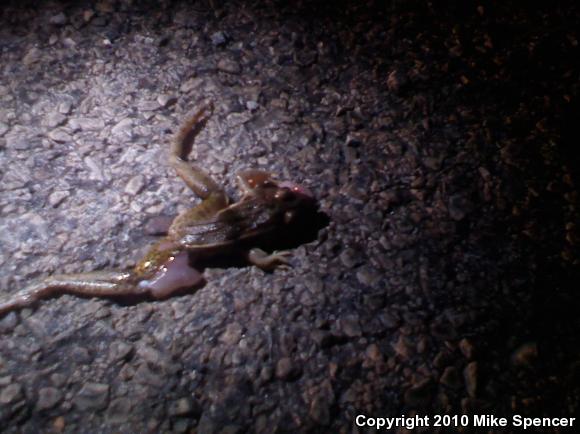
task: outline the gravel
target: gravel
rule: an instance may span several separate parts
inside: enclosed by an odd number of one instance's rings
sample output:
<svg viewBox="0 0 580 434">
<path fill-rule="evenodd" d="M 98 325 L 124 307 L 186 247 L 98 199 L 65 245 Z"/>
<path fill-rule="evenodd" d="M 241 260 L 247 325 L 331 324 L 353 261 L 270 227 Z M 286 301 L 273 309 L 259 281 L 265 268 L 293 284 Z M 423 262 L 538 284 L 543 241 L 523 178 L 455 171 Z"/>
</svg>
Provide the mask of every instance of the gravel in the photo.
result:
<svg viewBox="0 0 580 434">
<path fill-rule="evenodd" d="M 0 295 L 9 296 L 32 280 L 46 275 L 132 267 L 153 240 L 145 228 L 152 217 L 170 216 L 198 202 L 166 164 L 168 144 L 184 118 L 202 101 L 213 100 L 216 111 L 196 141 L 191 155 L 232 194 L 237 170 L 263 168 L 312 189 L 329 221 L 310 241 L 293 250 L 292 269 L 265 273 L 253 267 L 213 264 L 203 272 L 208 284 L 196 291 L 164 301 L 85 299 L 66 294 L 0 318 L 0 424 L 4 432 L 244 432 L 351 432 L 355 415 L 389 416 L 476 412 L 495 415 L 570 416 L 579 412 L 578 365 L 579 328 L 577 287 L 579 255 L 578 166 L 574 157 L 578 112 L 578 6 L 572 1 L 523 9 L 515 2 L 484 3 L 476 8 L 457 1 L 446 7 L 427 2 L 291 2 L 149 2 L 106 0 L 95 4 L 10 2 L 0 10 L 0 234 Z"/>
</svg>

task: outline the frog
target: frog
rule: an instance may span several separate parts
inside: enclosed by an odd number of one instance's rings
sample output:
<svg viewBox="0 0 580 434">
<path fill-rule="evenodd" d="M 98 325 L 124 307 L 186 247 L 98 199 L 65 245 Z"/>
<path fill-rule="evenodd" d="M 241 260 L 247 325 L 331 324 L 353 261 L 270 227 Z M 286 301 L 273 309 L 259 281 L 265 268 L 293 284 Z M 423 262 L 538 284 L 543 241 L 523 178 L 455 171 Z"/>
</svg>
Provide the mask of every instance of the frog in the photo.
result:
<svg viewBox="0 0 580 434">
<path fill-rule="evenodd" d="M 240 194 L 239 201 L 232 201 L 224 189 L 204 170 L 189 158 L 196 138 L 206 125 L 214 111 L 214 103 L 204 103 L 190 116 L 178 131 L 169 148 L 168 163 L 187 186 L 200 200 L 198 204 L 180 213 L 158 231 L 161 238 L 151 245 L 143 257 L 132 269 L 55 275 L 34 282 L 0 303 L 0 315 L 33 305 L 43 299 L 66 293 L 86 297 L 141 297 L 163 300 L 181 292 L 202 286 L 205 282 L 202 271 L 196 264 L 224 255 L 237 255 L 247 262 L 269 272 L 279 268 L 290 268 L 291 252 L 275 250 L 269 253 L 260 247 L 266 241 L 285 231 L 294 224 L 305 221 L 318 212 L 318 203 L 311 191 L 301 185 L 288 181 L 279 181 L 276 176 L 268 171 L 253 169 L 239 171 L 235 178 Z"/>
</svg>

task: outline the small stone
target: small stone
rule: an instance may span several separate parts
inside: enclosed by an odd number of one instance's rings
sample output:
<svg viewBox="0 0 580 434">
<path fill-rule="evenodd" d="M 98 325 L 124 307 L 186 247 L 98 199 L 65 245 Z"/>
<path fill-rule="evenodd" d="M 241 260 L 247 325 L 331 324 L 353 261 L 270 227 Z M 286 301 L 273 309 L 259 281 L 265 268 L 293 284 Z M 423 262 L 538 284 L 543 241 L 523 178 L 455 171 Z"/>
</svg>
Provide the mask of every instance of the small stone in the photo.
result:
<svg viewBox="0 0 580 434">
<path fill-rule="evenodd" d="M 23 396 L 22 387 L 18 384 L 14 383 L 5 387 L 0 393 L 0 404 L 10 404 L 14 402 L 19 401 Z"/>
<path fill-rule="evenodd" d="M 229 39 L 227 34 L 225 32 L 221 31 L 217 31 L 210 36 L 211 41 L 214 46 L 220 46 L 225 45 L 228 39 Z"/>
<path fill-rule="evenodd" d="M 538 355 L 537 344 L 534 342 L 530 342 L 522 345 L 515 350 L 512 355 L 511 359 L 513 364 L 517 366 L 524 366 L 529 365 L 536 359 Z"/>
<path fill-rule="evenodd" d="M 357 252 L 354 249 L 348 248 L 342 251 L 339 257 L 343 265 L 347 267 L 348 268 L 352 268 L 354 267 L 361 262 L 361 259 Z"/>
<path fill-rule="evenodd" d="M 65 190 L 61 191 L 56 191 L 50 194 L 48 200 L 49 204 L 53 207 L 55 208 L 59 206 L 64 200 L 70 196 L 70 192 Z"/>
<path fill-rule="evenodd" d="M 224 58 L 218 61 L 217 66 L 218 70 L 228 73 L 233 74 L 239 74 L 241 71 L 241 67 L 239 63 L 233 60 Z"/>
<path fill-rule="evenodd" d="M 358 316 L 348 316 L 340 320 L 340 328 L 343 334 L 349 337 L 358 337 L 362 335 L 362 332 Z"/>
<path fill-rule="evenodd" d="M 58 416 L 53 420 L 52 425 L 54 432 L 58 433 L 63 432 L 66 426 L 66 421 L 64 417 L 62 416 Z"/>
<path fill-rule="evenodd" d="M 38 410 L 46 410 L 54 407 L 62 400 L 63 396 L 61 391 L 53 387 L 46 387 L 40 389 L 38 393 L 38 398 L 36 406 Z"/>
<path fill-rule="evenodd" d="M 61 129 L 57 129 L 50 131 L 48 134 L 48 138 L 58 143 L 68 143 L 72 141 L 72 138 L 65 130 Z"/>
<path fill-rule="evenodd" d="M 423 160 L 423 164 L 428 168 L 432 170 L 439 170 L 442 161 L 441 158 L 429 157 L 425 157 Z"/>
<path fill-rule="evenodd" d="M 182 398 L 174 401 L 169 404 L 168 409 L 168 414 L 173 417 L 194 416 L 199 416 L 201 408 L 197 402 L 190 398 Z"/>
<path fill-rule="evenodd" d="M 390 91 L 396 94 L 399 93 L 402 88 L 407 84 L 408 80 L 405 74 L 397 70 L 393 70 L 387 77 L 387 86 Z"/>
<path fill-rule="evenodd" d="M 394 345 L 393 343 L 393 348 L 398 356 L 400 357 L 404 360 L 408 359 L 411 355 L 412 351 L 410 346 L 406 340 L 403 335 L 400 335 L 396 343 Z"/>
<path fill-rule="evenodd" d="M 57 14 L 50 17 L 49 22 L 54 25 L 59 26 L 66 24 L 67 18 L 65 14 L 61 12 Z"/>
<path fill-rule="evenodd" d="M 371 286 L 378 282 L 381 276 L 381 274 L 373 267 L 369 266 L 363 266 L 356 272 L 357 279 L 360 283 L 364 285 Z"/>
<path fill-rule="evenodd" d="M 273 375 L 273 370 L 271 366 L 263 366 L 261 370 L 260 371 L 259 377 L 262 382 L 267 382 L 271 380 Z"/>
<path fill-rule="evenodd" d="M 118 137 L 131 137 L 132 133 L 133 121 L 131 118 L 125 118 L 120 121 L 114 126 L 112 127 L 111 132 L 112 135 Z"/>
<path fill-rule="evenodd" d="M 464 338 L 459 342 L 459 348 L 462 353 L 466 359 L 471 360 L 474 356 L 474 348 L 472 343 L 468 339 Z"/>
<path fill-rule="evenodd" d="M 57 373 L 55 373 L 50 376 L 50 380 L 53 385 L 58 388 L 62 388 L 66 383 L 68 379 L 68 377 L 63 374 Z"/>
<path fill-rule="evenodd" d="M 134 346 L 123 341 L 114 341 L 109 347 L 109 361 L 114 362 L 121 360 L 125 360 L 129 358 L 134 352 Z"/>
<path fill-rule="evenodd" d="M 58 112 L 51 112 L 43 119 L 42 124 L 47 127 L 52 129 L 63 124 L 67 120 L 66 116 Z"/>
<path fill-rule="evenodd" d="M 220 341 L 228 345 L 236 345 L 239 341 L 242 335 L 242 326 L 238 323 L 230 323 L 226 328 L 225 332 L 220 336 Z"/>
<path fill-rule="evenodd" d="M 79 364 L 89 364 L 93 359 L 92 355 L 91 354 L 87 348 L 79 346 L 76 346 L 72 348 L 71 353 L 71 359 L 75 362 Z"/>
<path fill-rule="evenodd" d="M 72 109 L 72 105 L 70 101 L 62 101 L 58 106 L 58 111 L 60 114 L 67 115 L 71 113 Z"/>
<path fill-rule="evenodd" d="M 126 193 L 132 196 L 139 194 L 144 187 L 145 185 L 145 178 L 141 175 L 136 175 L 128 182 L 124 190 L 125 192 Z"/>
<path fill-rule="evenodd" d="M 456 221 L 460 221 L 464 219 L 468 212 L 470 207 L 468 202 L 463 196 L 459 195 L 453 195 L 449 198 L 448 207 L 448 211 L 449 215 L 452 219 Z"/>
<path fill-rule="evenodd" d="M 251 111 L 257 110 L 259 106 L 257 102 L 253 101 L 247 101 L 246 104 L 246 108 Z"/>
<path fill-rule="evenodd" d="M 284 357 L 279 360 L 276 366 L 276 378 L 284 380 L 289 380 L 295 378 L 299 373 L 298 367 L 294 365 L 293 361 L 288 357 Z"/>
<path fill-rule="evenodd" d="M 114 423 L 119 423 L 126 422 L 128 416 L 131 412 L 134 406 L 133 402 L 130 398 L 123 397 L 112 400 L 108 408 L 108 416 L 110 421 Z"/>
<path fill-rule="evenodd" d="M 477 362 L 470 362 L 464 370 L 464 375 L 466 390 L 470 397 L 475 397 L 477 390 L 477 373 L 478 367 Z"/>
<path fill-rule="evenodd" d="M 32 47 L 26 54 L 23 58 L 22 61 L 25 66 L 29 66 L 39 61 L 41 57 L 41 50 L 36 47 Z"/>
<path fill-rule="evenodd" d="M 380 349 L 377 344 L 373 343 L 366 348 L 365 353 L 366 357 L 373 362 L 378 362 L 382 360 L 383 358 Z"/>
<path fill-rule="evenodd" d="M 18 150 L 24 150 L 28 149 L 34 145 L 31 136 L 24 131 L 20 130 L 13 130 L 5 135 L 6 148 Z"/>
<path fill-rule="evenodd" d="M 9 128 L 8 127 L 5 123 L 0 122 L 0 136 L 2 136 L 7 132 Z"/>
<path fill-rule="evenodd" d="M 457 389 L 462 386 L 462 382 L 461 377 L 459 373 L 455 367 L 447 367 L 441 376 L 440 380 L 441 384 L 453 389 Z"/>
<path fill-rule="evenodd" d="M 15 312 L 10 312 L 6 314 L 1 318 L 0 319 L 0 334 L 12 332 L 15 327 L 17 326 L 18 322 L 18 318 Z"/>
<path fill-rule="evenodd" d="M 89 169 L 91 178 L 96 180 L 100 180 L 100 181 L 104 180 L 104 176 L 102 170 L 100 166 L 95 160 L 90 157 L 85 157 L 83 161 L 88 168 Z"/>
<path fill-rule="evenodd" d="M 178 99 L 177 97 L 173 95 L 164 94 L 157 96 L 157 102 L 160 106 L 165 108 L 170 107 L 175 104 L 177 103 Z"/>
<path fill-rule="evenodd" d="M 328 425 L 330 422 L 330 405 L 328 401 L 324 397 L 320 396 L 316 396 L 313 400 L 310 405 L 309 414 L 312 419 L 317 423 L 321 425 Z"/>
<path fill-rule="evenodd" d="M 75 118 L 70 120 L 69 124 L 73 130 L 92 131 L 100 131 L 105 127 L 105 123 L 102 119 L 94 118 Z"/>
<path fill-rule="evenodd" d="M 109 395 L 109 385 L 100 383 L 86 383 L 77 394 L 74 403 L 81 410 L 101 410 L 106 408 Z"/>
<path fill-rule="evenodd" d="M 83 11 L 83 18 L 84 22 L 88 23 L 94 17 L 95 13 L 92 9 L 87 9 Z"/>
</svg>

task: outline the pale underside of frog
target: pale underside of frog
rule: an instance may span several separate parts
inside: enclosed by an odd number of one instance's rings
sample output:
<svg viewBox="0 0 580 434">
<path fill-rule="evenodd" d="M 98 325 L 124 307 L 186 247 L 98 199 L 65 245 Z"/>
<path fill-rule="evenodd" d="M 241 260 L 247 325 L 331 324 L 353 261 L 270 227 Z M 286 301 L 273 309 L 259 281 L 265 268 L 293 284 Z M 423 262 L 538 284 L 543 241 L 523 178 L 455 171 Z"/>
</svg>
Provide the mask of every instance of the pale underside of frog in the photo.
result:
<svg viewBox="0 0 580 434">
<path fill-rule="evenodd" d="M 70 293 L 88 297 L 146 296 L 155 299 L 164 299 L 185 289 L 202 286 L 204 279 L 196 263 L 218 255 L 237 255 L 265 270 L 288 266 L 289 251 L 268 253 L 258 247 L 262 241 L 276 236 L 297 222 L 317 213 L 318 205 L 312 194 L 304 187 L 288 182 L 278 182 L 272 174 L 258 170 L 248 170 L 237 173 L 236 179 L 241 195 L 241 199 L 232 204 L 225 191 L 203 170 L 187 160 L 195 138 L 204 127 L 213 111 L 212 104 L 206 104 L 188 119 L 174 139 L 169 154 L 169 163 L 186 184 L 202 201 L 196 206 L 181 213 L 169 224 L 164 237 L 153 245 L 133 269 L 126 271 L 97 271 L 88 273 L 55 275 L 35 282 L 0 302 L 0 314 L 32 305 L 38 300 L 63 293 Z"/>
</svg>

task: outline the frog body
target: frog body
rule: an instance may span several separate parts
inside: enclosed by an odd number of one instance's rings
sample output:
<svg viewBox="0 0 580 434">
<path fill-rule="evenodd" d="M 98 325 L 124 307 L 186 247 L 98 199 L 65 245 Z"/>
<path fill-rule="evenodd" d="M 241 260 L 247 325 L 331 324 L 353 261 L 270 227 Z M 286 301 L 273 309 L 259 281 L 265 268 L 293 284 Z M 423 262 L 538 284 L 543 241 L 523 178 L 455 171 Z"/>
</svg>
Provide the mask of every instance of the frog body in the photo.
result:
<svg viewBox="0 0 580 434">
<path fill-rule="evenodd" d="M 128 271 L 100 271 L 88 273 L 51 276 L 32 284 L 5 301 L 0 301 L 0 315 L 12 310 L 28 306 L 41 299 L 58 293 L 73 293 L 85 296 L 122 296 L 147 295 L 157 299 L 167 298 L 178 291 L 203 284 L 203 274 L 194 266 L 200 261 L 217 255 L 240 254 L 249 262 L 265 270 L 288 266 L 288 252 L 274 252 L 270 254 L 257 247 L 265 239 L 271 238 L 300 217 L 317 211 L 317 202 L 308 190 L 298 185 L 286 182 L 278 182 L 268 171 L 248 170 L 238 173 L 236 179 L 242 195 L 239 201 L 232 203 L 225 191 L 203 170 L 187 160 L 196 136 L 204 127 L 213 111 L 212 105 L 208 104 L 196 112 L 179 131 L 170 148 L 169 163 L 188 186 L 202 201 L 196 206 L 183 212 L 173 219 L 163 238 L 153 244 L 133 269 Z"/>
</svg>

